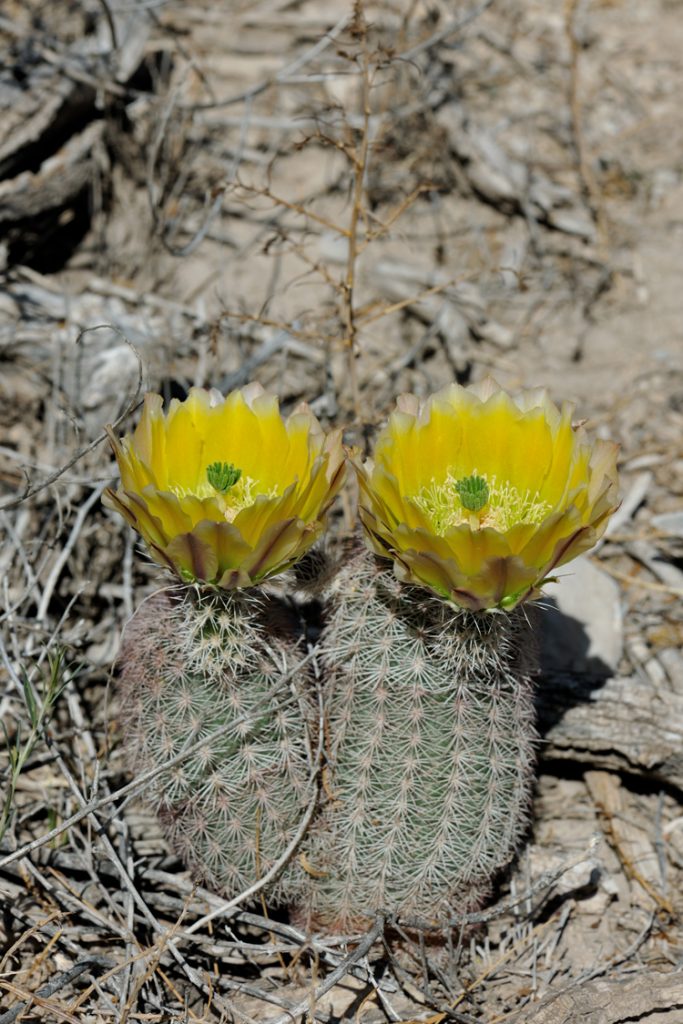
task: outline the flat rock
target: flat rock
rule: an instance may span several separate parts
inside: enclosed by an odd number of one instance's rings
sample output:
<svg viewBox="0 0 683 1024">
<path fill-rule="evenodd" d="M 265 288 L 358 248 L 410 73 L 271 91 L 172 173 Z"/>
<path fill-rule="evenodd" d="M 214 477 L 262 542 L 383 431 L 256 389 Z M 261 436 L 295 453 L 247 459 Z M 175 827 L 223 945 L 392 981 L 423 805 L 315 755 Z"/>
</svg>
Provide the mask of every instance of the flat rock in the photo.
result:
<svg viewBox="0 0 683 1024">
<path fill-rule="evenodd" d="M 676 512 L 665 513 L 653 516 L 651 521 L 653 526 L 658 530 L 668 535 L 683 538 L 683 511 L 674 511 Z"/>
<path fill-rule="evenodd" d="M 586 557 L 580 557 L 560 571 L 560 581 L 545 586 L 540 616 L 541 669 L 544 674 L 571 673 L 604 677 L 615 674 L 623 651 L 623 623 L 619 588 L 616 582 Z"/>
<path fill-rule="evenodd" d="M 543 1024 L 624 1024 L 638 1020 L 661 1024 L 678 1024 L 683 1010 L 683 980 L 680 974 L 639 970 L 634 976 L 626 975 L 576 984 L 549 996 L 535 1009 L 530 1012 L 525 1008 L 523 1016 L 513 1015 L 514 1024 Z"/>
</svg>

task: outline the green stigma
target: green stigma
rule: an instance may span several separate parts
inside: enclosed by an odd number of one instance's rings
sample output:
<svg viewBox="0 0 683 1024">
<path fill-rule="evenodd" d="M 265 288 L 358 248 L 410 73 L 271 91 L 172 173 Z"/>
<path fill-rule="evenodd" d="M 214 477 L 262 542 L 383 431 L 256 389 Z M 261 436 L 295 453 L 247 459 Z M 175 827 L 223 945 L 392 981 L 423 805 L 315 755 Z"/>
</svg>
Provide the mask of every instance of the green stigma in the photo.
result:
<svg viewBox="0 0 683 1024">
<path fill-rule="evenodd" d="M 217 491 L 224 494 L 237 483 L 242 475 L 242 470 L 229 463 L 220 462 L 216 462 L 209 465 L 206 471 L 209 484 Z"/>
<path fill-rule="evenodd" d="M 455 483 L 455 489 L 464 508 L 471 512 L 476 512 L 482 509 L 489 502 L 489 488 L 487 482 L 483 477 L 476 475 L 472 475 L 461 479 Z"/>
</svg>

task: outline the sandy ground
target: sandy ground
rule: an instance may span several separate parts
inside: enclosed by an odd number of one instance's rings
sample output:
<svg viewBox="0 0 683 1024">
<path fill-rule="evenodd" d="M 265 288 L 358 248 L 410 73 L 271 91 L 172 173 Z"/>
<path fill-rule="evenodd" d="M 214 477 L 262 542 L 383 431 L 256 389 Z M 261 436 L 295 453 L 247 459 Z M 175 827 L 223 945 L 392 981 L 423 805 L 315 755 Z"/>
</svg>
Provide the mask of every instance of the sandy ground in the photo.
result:
<svg viewBox="0 0 683 1024">
<path fill-rule="evenodd" d="M 681 885 L 683 865 L 683 614 L 683 277 L 683 4 L 674 0 L 477 3 L 406 0 L 354 8 L 341 0 L 201 3 L 5 2 L 0 33 L 11 59 L 0 77 L 0 609 L 8 821 L 1 841 L 0 1020 L 89 1021 L 358 1020 L 674 1024 L 683 1020 Z M 545 617 L 539 760 L 532 824 L 515 864 L 498 882 L 490 911 L 447 944 L 362 947 L 362 936 L 304 937 L 281 915 L 269 923 L 261 906 L 220 915 L 189 937 L 180 932 L 221 902 L 217 894 L 195 887 L 129 781 L 112 670 L 125 620 L 160 581 L 127 528 L 99 504 L 115 470 L 101 433 L 106 423 L 129 428 L 144 387 L 181 397 L 193 383 L 226 389 L 256 379 L 280 392 L 285 409 L 304 397 L 324 422 L 342 425 L 349 444 L 368 440 L 402 390 L 425 395 L 451 380 L 476 381 L 489 372 L 505 387 L 545 385 L 556 400 L 571 399 L 591 430 L 621 443 L 622 506 L 608 540 L 553 594 L 566 618 Z M 32 717 L 22 679 L 44 696 L 50 675 L 64 687 L 53 708 Z M 333 521 L 337 534 L 349 527 L 352 488 Z"/>
</svg>

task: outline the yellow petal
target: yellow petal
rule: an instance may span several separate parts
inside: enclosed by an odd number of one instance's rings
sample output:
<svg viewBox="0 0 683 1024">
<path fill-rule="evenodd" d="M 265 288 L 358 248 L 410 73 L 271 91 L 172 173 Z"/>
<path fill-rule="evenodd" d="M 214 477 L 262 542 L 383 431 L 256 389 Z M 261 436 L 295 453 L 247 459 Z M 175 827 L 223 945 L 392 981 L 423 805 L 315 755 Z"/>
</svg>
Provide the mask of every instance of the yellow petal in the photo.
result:
<svg viewBox="0 0 683 1024">
<path fill-rule="evenodd" d="M 464 476 L 476 472 L 491 478 L 513 482 L 517 490 L 536 492 L 550 465 L 552 456 L 551 433 L 542 409 L 537 408 L 523 414 L 505 392 L 492 396 L 475 411 L 469 420 L 467 436 L 463 448 L 463 458 L 458 475 Z"/>
<path fill-rule="evenodd" d="M 277 398 L 255 383 L 224 396 L 217 392 L 193 387 L 185 401 L 172 400 L 164 414 L 161 397 L 148 394 L 137 430 L 121 441 L 111 438 L 124 486 L 106 495 L 107 504 L 121 512 L 145 539 L 154 558 L 186 579 L 197 579 L 228 588 L 250 585 L 288 567 L 309 548 L 322 531 L 326 513 L 344 478 L 344 454 L 339 430 L 326 436 L 311 410 L 302 402 L 285 421 L 280 413 Z M 212 463 L 228 463 L 240 471 L 239 480 L 224 490 L 213 486 L 206 473 Z"/>
<path fill-rule="evenodd" d="M 469 389 L 452 384 L 423 403 L 413 396 L 401 396 L 388 422 L 377 438 L 373 457 L 363 465 L 358 458 L 352 459 L 360 487 L 360 517 L 371 545 L 378 554 L 394 558 L 397 574 L 471 609 L 510 607 L 535 595 L 547 573 L 595 543 L 616 505 L 616 456 L 614 446 L 600 442 L 592 446 L 582 430 L 571 428 L 572 405 L 555 406 L 541 388 L 509 396 L 490 378 Z M 468 512 L 459 492 L 458 482 L 471 475 L 482 475 L 488 486 L 488 510 Z"/>
<path fill-rule="evenodd" d="M 133 435 L 131 446 L 132 453 L 139 462 L 147 467 L 150 477 L 147 482 L 155 482 L 159 487 L 167 486 L 166 447 L 165 424 L 162 409 L 163 401 L 160 395 L 147 393 L 144 397 L 143 411 L 140 422 Z"/>
<path fill-rule="evenodd" d="M 166 536 L 170 537 L 188 532 L 193 526 L 192 518 L 184 511 L 180 502 L 176 495 L 169 491 L 156 490 L 151 485 L 142 490 L 141 495 L 150 513 L 160 521 Z"/>
</svg>

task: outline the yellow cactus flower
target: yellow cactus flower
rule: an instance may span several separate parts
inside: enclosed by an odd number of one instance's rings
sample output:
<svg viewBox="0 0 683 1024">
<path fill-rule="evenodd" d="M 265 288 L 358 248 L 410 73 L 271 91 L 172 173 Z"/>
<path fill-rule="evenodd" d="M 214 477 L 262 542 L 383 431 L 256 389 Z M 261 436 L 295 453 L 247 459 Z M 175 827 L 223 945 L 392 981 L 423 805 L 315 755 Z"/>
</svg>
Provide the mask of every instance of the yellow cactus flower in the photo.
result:
<svg viewBox="0 0 683 1024">
<path fill-rule="evenodd" d="M 354 458 L 360 485 L 360 516 L 374 552 L 394 559 L 396 575 L 408 582 L 424 586 L 457 605 L 472 610 L 510 608 L 537 595 L 551 572 L 596 544 L 617 504 L 617 445 L 600 439 L 591 445 L 582 427 L 572 427 L 572 405 L 558 409 L 541 389 L 510 396 L 490 378 L 473 387 L 450 385 L 422 403 L 413 395 L 401 395 L 385 429 L 378 435 L 373 459 L 364 464 Z"/>
<path fill-rule="evenodd" d="M 134 432 L 120 441 L 109 432 L 121 476 L 121 487 L 105 492 L 105 504 L 119 511 L 143 537 L 154 560 L 174 571 L 184 581 L 202 581 L 227 589 L 250 586 L 286 569 L 298 560 L 323 532 L 325 514 L 344 479 L 344 457 L 339 430 L 325 435 L 313 413 L 302 402 L 286 420 L 280 415 L 277 398 L 255 383 L 224 396 L 214 390 L 192 388 L 186 401 L 172 400 L 165 413 L 161 396 L 147 393 L 141 420 Z"/>
</svg>

